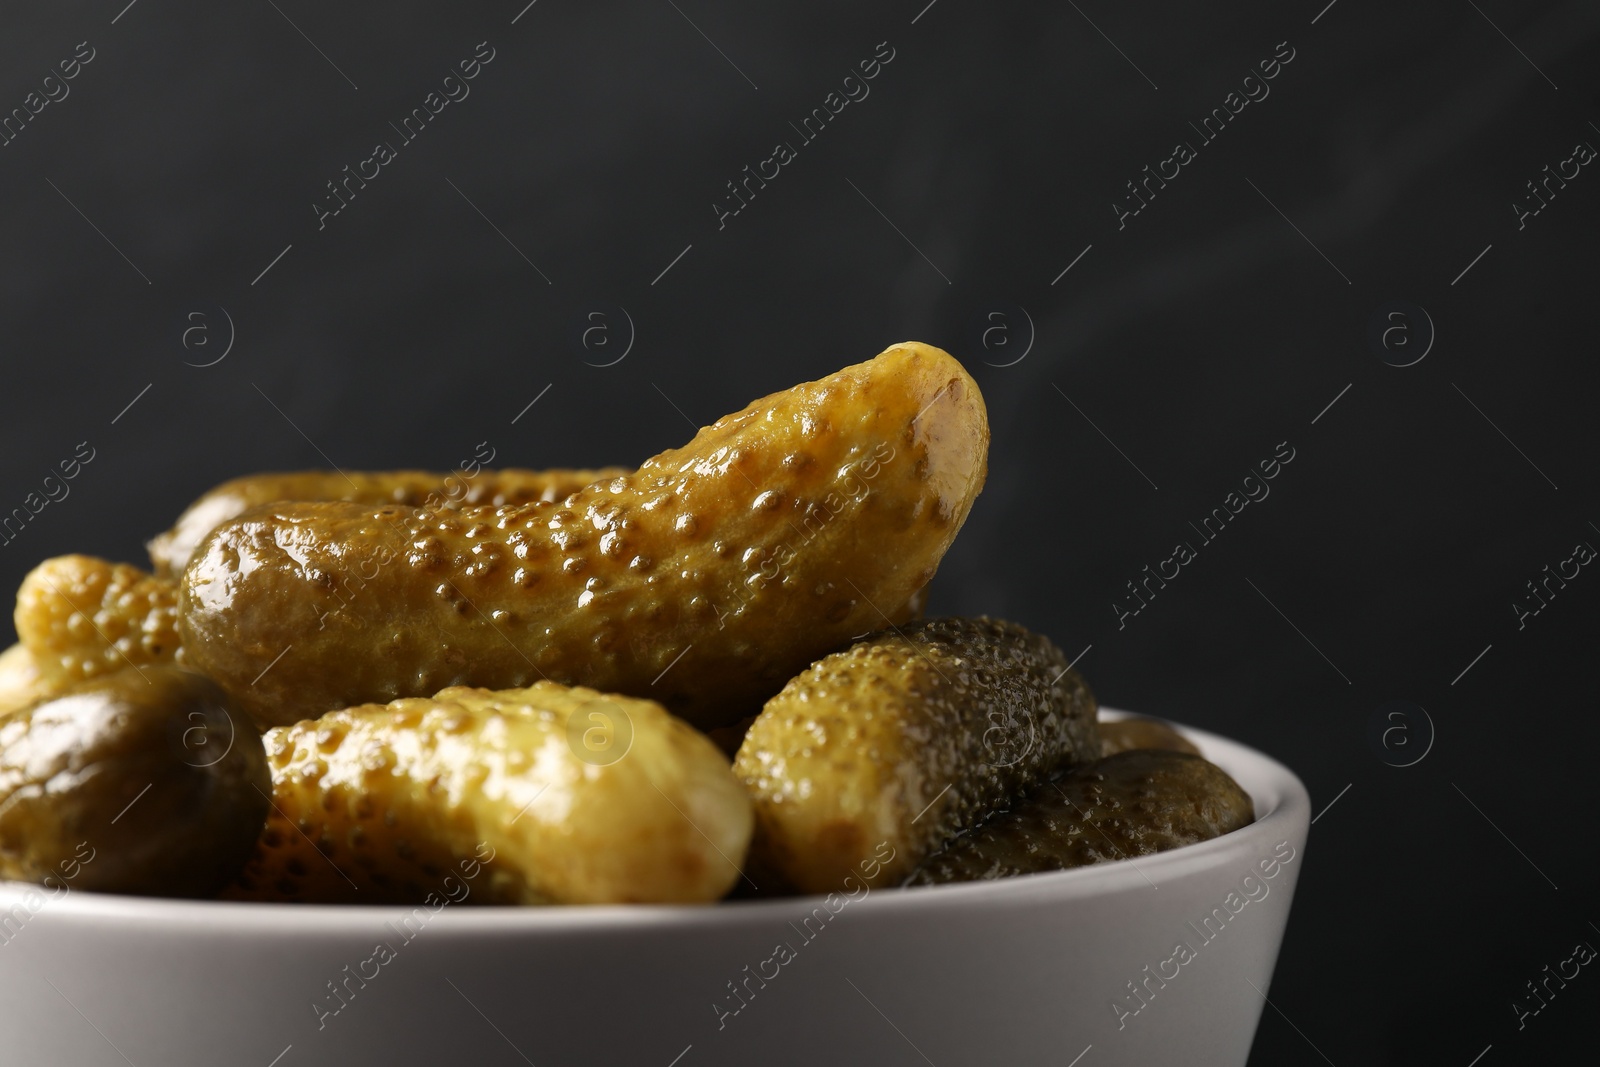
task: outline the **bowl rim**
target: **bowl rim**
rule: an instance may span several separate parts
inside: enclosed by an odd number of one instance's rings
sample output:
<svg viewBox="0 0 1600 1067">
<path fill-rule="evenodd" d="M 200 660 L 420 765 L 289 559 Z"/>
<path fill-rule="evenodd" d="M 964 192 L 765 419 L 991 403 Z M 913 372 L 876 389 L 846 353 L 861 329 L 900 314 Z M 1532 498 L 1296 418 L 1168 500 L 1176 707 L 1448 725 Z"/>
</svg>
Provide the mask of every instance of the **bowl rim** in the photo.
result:
<svg viewBox="0 0 1600 1067">
<path fill-rule="evenodd" d="M 1289 768 L 1255 749 L 1221 735 L 1157 717 L 1102 707 L 1099 712 L 1105 721 L 1144 717 L 1169 724 L 1198 746 L 1204 756 L 1227 771 L 1251 797 L 1256 809 L 1255 822 L 1217 838 L 1144 857 L 1059 871 L 937 886 L 875 888 L 852 902 L 850 910 L 857 914 L 901 915 L 980 906 L 1091 899 L 1156 884 L 1158 877 L 1173 879 L 1270 850 L 1275 842 L 1302 839 L 1311 806 L 1305 786 Z M 294 904 L 146 897 L 71 890 L 29 913 L 78 918 L 93 924 L 137 925 L 146 930 L 182 926 L 188 933 L 345 934 L 366 936 L 373 926 L 426 905 L 382 904 Z M 430 914 L 429 929 L 439 927 L 468 938 L 534 933 L 563 935 L 624 932 L 665 926 L 694 930 L 785 921 L 821 905 L 828 893 L 763 899 L 726 900 L 710 904 L 614 904 L 537 907 L 445 907 Z M 21 904 L 25 895 L 43 891 L 34 883 L 0 881 L 0 915 Z"/>
</svg>

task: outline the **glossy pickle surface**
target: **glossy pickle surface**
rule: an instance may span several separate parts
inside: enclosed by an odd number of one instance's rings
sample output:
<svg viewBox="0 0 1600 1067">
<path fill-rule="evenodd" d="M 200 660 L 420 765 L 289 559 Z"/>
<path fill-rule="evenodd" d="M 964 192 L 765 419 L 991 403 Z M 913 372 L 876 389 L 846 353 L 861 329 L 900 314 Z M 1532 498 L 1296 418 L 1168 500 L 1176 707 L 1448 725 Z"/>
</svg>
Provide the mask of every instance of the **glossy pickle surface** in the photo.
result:
<svg viewBox="0 0 1600 1067">
<path fill-rule="evenodd" d="M 628 473 L 627 468 L 525 470 L 513 468 L 481 469 L 474 462 L 472 471 L 435 472 L 418 470 L 268 472 L 243 476 L 221 483 L 192 502 L 169 529 L 151 540 L 147 546 L 157 576 L 180 577 L 201 541 L 218 526 L 260 505 L 283 501 L 331 501 L 437 507 L 496 506 L 558 500 L 593 482 Z"/>
<path fill-rule="evenodd" d="M 1015 624 L 987 619 L 945 618 L 876 634 L 819 661 L 789 682 L 764 708 L 744 737 L 733 767 L 754 798 L 758 826 L 751 856 L 757 882 L 775 880 L 800 891 L 828 892 L 885 843 L 895 858 L 880 869 L 872 884 L 893 885 L 945 841 L 1007 806 L 1014 796 L 1069 764 L 1099 758 L 1095 697 L 1052 642 Z"/>
<path fill-rule="evenodd" d="M 1200 750 L 1167 723 L 1158 720 L 1145 718 L 1127 718 L 1113 721 L 1101 721 L 1098 726 L 1102 744 L 1102 757 L 1136 749 L 1161 749 L 1200 755 Z"/>
<path fill-rule="evenodd" d="M 204 678 L 169 667 L 149 666 L 97 677 L 0 719 L 0 878 L 45 883 L 70 880 L 72 888 L 136 894 L 194 897 L 212 896 L 239 872 L 260 834 L 268 808 L 270 779 L 261 738 L 220 689 Z"/>
<path fill-rule="evenodd" d="M 414 902 L 448 890 L 444 877 L 458 875 L 463 863 L 481 862 L 484 870 L 469 886 L 476 903 L 708 902 L 720 898 L 738 878 L 752 825 L 751 804 L 714 743 L 652 702 L 542 682 L 524 689 L 497 692 L 456 686 L 434 696 L 343 709 L 266 733 L 275 805 L 252 859 L 227 895 L 232 899 L 361 903 Z"/>
<path fill-rule="evenodd" d="M 1058 780 L 1037 785 L 1010 807 L 923 860 L 905 884 L 913 886 L 1009 877 L 1140 857 L 1217 837 L 1254 822 L 1253 801 L 1224 771 L 1195 754 L 1154 748 L 1128 750 L 1073 769 Z"/>
<path fill-rule="evenodd" d="M 871 860 L 872 885 L 917 885 L 1008 876 L 1149 854 L 1227 832 L 1253 819 L 1249 798 L 1173 729 L 1150 719 L 1094 724 L 1094 697 L 1052 644 L 1010 623 L 956 618 L 915 625 L 929 580 L 985 480 L 988 427 L 978 387 L 945 352 L 910 342 L 829 377 L 759 400 L 634 470 L 301 472 L 234 478 L 204 495 L 149 546 L 158 574 L 86 556 L 54 557 L 31 572 L 17 595 L 19 645 L 0 655 L 0 876 L 133 893 L 280 901 L 417 902 L 464 878 L 474 902 L 539 904 L 717 900 L 747 868 L 771 890 L 828 892 Z M 732 772 L 709 740 L 650 701 L 540 680 L 545 677 L 653 697 L 706 729 L 736 760 Z M 585 741 L 621 725 L 628 735 L 622 759 L 598 758 Z M 229 747 L 198 752 L 228 724 Z M 892 626 L 837 653 L 852 634 Z M 171 668 L 176 657 L 221 684 Z"/>
<path fill-rule="evenodd" d="M 41 680 L 52 689 L 136 666 L 174 664 L 180 655 L 177 613 L 177 584 L 133 566 L 75 553 L 46 559 L 27 574 L 18 590 L 13 620 L 21 643 L 31 653 Z"/>
<path fill-rule="evenodd" d="M 653 698 L 703 729 L 727 724 L 753 712 L 797 670 L 858 634 L 905 619 L 964 520 L 985 476 L 989 428 L 978 387 L 951 356 L 928 346 L 908 342 L 826 378 L 771 395 L 701 430 L 687 446 L 654 456 L 635 473 L 584 488 L 563 501 L 454 510 L 340 503 L 270 504 L 222 525 L 203 542 L 183 578 L 179 616 L 185 653 L 268 727 L 354 704 L 430 694 L 453 684 L 512 689 L 542 678 Z"/>
</svg>

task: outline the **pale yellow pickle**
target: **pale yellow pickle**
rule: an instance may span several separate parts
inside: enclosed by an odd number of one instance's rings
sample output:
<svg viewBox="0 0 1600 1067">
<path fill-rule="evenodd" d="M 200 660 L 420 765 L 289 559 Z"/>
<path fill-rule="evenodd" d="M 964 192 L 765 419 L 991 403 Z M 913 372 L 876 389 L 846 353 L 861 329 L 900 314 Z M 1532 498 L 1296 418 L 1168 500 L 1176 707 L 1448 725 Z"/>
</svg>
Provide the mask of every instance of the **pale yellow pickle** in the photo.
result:
<svg viewBox="0 0 1600 1067">
<path fill-rule="evenodd" d="M 25 577 L 18 591 L 14 621 L 21 645 L 31 654 L 39 676 L 48 691 L 127 668 L 171 664 L 180 660 L 177 612 L 177 583 L 155 576 L 134 566 L 83 555 L 67 555 L 46 559 Z"/>
<path fill-rule="evenodd" d="M 273 807 L 260 843 L 238 883 L 224 895 L 236 899 L 349 903 L 416 902 L 465 884 L 475 903 L 698 903 L 718 900 L 737 882 L 752 830 L 751 802 L 714 743 L 652 702 L 542 682 L 524 689 L 498 692 L 456 686 L 434 696 L 353 707 L 268 732 L 264 739 L 273 780 Z"/>
</svg>

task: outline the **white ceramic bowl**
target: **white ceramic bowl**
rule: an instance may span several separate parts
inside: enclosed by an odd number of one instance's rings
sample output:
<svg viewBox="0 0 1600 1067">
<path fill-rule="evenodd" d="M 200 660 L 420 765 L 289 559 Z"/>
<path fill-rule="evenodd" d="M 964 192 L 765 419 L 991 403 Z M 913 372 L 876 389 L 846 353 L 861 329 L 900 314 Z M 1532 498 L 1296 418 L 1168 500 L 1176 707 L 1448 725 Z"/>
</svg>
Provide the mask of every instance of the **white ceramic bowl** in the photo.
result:
<svg viewBox="0 0 1600 1067">
<path fill-rule="evenodd" d="M 468 908 L 332 907 L 174 901 L 67 892 L 50 901 L 37 888 L 0 882 L 0 1064 L 165 1067 L 357 1065 L 718 1065 L 991 1065 L 1240 1067 L 1245 1062 L 1264 1002 L 1301 865 L 1310 810 L 1306 790 L 1292 772 L 1262 754 L 1213 734 L 1182 731 L 1253 796 L 1256 823 L 1216 840 L 1137 860 L 1006 880 L 839 897 L 736 902 L 707 907 Z"/>
</svg>

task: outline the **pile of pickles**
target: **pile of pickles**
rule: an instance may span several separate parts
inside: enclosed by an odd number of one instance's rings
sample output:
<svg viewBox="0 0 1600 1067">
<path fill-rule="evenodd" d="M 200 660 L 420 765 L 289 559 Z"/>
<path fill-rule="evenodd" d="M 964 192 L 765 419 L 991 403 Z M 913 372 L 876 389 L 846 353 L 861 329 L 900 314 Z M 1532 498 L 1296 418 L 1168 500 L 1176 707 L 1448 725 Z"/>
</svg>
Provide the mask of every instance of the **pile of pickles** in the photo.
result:
<svg viewBox="0 0 1600 1067">
<path fill-rule="evenodd" d="M 676 903 L 839 890 L 852 878 L 878 888 L 999 878 L 1131 858 L 1215 837 L 1253 821 L 1251 798 L 1172 729 L 1150 721 L 1099 722 L 1095 698 L 1055 644 L 1013 623 L 985 618 L 921 619 L 927 588 L 986 480 L 989 428 L 981 393 L 956 359 L 931 346 L 904 342 L 868 361 L 756 401 L 634 469 L 317 472 L 244 476 L 206 493 L 150 544 L 152 570 L 76 555 L 44 560 L 17 591 L 17 645 L 0 656 L 0 879 L 43 882 L 72 862 L 75 888 L 134 894 L 276 902 L 419 903 L 470 862 L 474 904 Z"/>
</svg>

